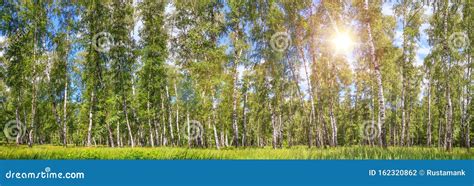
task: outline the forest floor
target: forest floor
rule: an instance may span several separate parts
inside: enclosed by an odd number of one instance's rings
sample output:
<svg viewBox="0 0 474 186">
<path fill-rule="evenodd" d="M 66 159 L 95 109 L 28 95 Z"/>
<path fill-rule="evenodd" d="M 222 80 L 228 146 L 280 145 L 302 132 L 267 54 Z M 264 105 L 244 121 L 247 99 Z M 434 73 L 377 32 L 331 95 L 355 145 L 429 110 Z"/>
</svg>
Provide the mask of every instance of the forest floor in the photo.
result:
<svg viewBox="0 0 474 186">
<path fill-rule="evenodd" d="M 0 159 L 113 159 L 124 159 L 131 160 L 140 159 L 151 160 L 155 159 L 164 160 L 184 159 L 189 160 L 237 159 L 261 159 L 265 160 L 276 159 L 286 160 L 287 159 L 345 159 L 349 160 L 360 159 L 397 159 L 456 160 L 474 159 L 474 148 L 468 152 L 465 148 L 454 148 L 451 153 L 439 148 L 417 147 L 391 147 L 384 149 L 378 147 L 362 146 L 341 147 L 313 148 L 309 149 L 304 146 L 298 146 L 289 148 L 277 149 L 272 149 L 271 147 L 259 148 L 226 148 L 221 150 L 196 148 L 191 149 L 182 147 L 138 147 L 132 148 L 128 147 L 124 148 L 92 147 L 69 147 L 65 148 L 60 146 L 44 145 L 35 146 L 32 148 L 25 146 L 6 146 L 0 146 Z"/>
</svg>

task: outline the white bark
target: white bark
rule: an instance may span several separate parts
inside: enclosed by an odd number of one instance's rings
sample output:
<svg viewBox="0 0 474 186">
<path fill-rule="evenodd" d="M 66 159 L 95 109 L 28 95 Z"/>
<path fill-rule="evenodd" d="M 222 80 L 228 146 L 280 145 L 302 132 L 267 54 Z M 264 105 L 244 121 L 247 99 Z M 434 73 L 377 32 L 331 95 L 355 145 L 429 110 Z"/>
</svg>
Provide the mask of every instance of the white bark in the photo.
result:
<svg viewBox="0 0 474 186">
<path fill-rule="evenodd" d="M 152 147 L 156 146 L 155 145 L 155 140 L 154 136 L 153 129 L 151 122 L 150 104 L 149 97 L 150 97 L 149 94 L 150 94 L 148 91 L 147 96 L 147 112 L 148 124 L 150 136 L 150 142 Z"/>
<path fill-rule="evenodd" d="M 308 131 L 308 145 L 311 149 L 312 145 L 312 137 L 313 137 L 312 133 L 313 127 L 313 123 L 315 116 L 314 98 L 313 89 L 311 83 L 310 77 L 309 76 L 309 72 L 306 60 L 304 54 L 303 49 L 301 48 L 298 50 L 300 51 L 300 55 L 302 59 L 305 73 L 306 80 L 308 88 L 308 93 L 310 101 L 311 106 L 310 113 Z"/>
<path fill-rule="evenodd" d="M 380 68 L 380 65 L 376 57 L 375 51 L 375 47 L 372 35 L 371 24 L 370 22 L 367 22 L 366 25 L 367 28 L 370 51 L 371 60 L 374 66 L 375 74 L 378 88 L 379 114 L 378 128 L 379 132 L 379 143 L 382 147 L 386 148 L 387 147 L 385 130 L 385 105 L 383 89 L 382 76 Z M 364 8 L 367 12 L 369 10 L 368 1 L 369 0 L 365 0 Z"/>
<path fill-rule="evenodd" d="M 174 86 L 176 101 L 176 126 L 178 138 L 177 145 L 180 145 L 181 141 L 181 137 L 179 123 L 179 107 L 178 100 L 179 102 L 178 92 L 176 84 L 176 82 L 174 82 Z"/>
<path fill-rule="evenodd" d="M 127 98 L 123 97 L 124 101 L 123 99 L 123 109 L 125 116 L 125 118 L 127 126 L 129 136 L 130 140 L 130 143 L 132 148 L 135 147 L 135 144 L 133 136 L 131 127 L 130 122 L 128 117 L 127 104 L 126 100 L 125 99 Z"/>
<path fill-rule="evenodd" d="M 337 120 L 334 114 L 334 108 L 333 103 L 331 103 L 330 108 L 330 117 L 332 132 L 332 144 L 333 146 L 337 146 L 338 145 L 337 136 Z"/>
<path fill-rule="evenodd" d="M 93 112 L 94 96 L 94 90 L 92 90 L 91 93 L 91 97 L 89 111 L 89 124 L 88 129 L 87 142 L 87 146 L 90 147 L 91 145 L 92 128 L 93 122 Z"/>
<path fill-rule="evenodd" d="M 67 109 L 68 91 L 68 78 L 66 77 L 65 81 L 66 79 L 64 90 L 64 94 L 63 111 L 63 119 L 62 124 L 63 124 L 62 128 L 63 138 L 63 144 L 66 148 L 67 144 Z"/>
<path fill-rule="evenodd" d="M 170 103 L 171 98 L 169 92 L 168 85 L 166 85 L 165 90 L 166 88 L 166 92 L 168 103 L 168 120 L 170 131 L 171 143 L 174 144 L 175 142 L 174 136 L 174 132 L 172 122 L 172 115 Z"/>
<path fill-rule="evenodd" d="M 427 146 L 431 146 L 432 142 L 432 129 L 431 112 L 431 77 L 431 70 L 428 70 L 428 77 L 429 75 L 428 82 L 428 91 L 427 89 L 428 94 L 427 98 L 428 106 L 428 116 L 427 133 Z"/>
</svg>

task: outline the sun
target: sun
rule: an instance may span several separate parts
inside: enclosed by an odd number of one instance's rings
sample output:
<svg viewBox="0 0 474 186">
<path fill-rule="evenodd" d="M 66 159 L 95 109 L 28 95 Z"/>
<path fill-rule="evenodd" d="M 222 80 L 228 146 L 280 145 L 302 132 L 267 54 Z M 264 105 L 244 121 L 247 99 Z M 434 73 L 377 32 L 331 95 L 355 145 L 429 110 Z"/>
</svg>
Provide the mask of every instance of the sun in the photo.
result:
<svg viewBox="0 0 474 186">
<path fill-rule="evenodd" d="M 354 44 L 352 39 L 349 33 L 347 32 L 338 32 L 333 36 L 331 41 L 335 51 L 335 53 L 340 54 L 349 54 L 351 51 L 352 53 L 353 44 Z"/>
</svg>

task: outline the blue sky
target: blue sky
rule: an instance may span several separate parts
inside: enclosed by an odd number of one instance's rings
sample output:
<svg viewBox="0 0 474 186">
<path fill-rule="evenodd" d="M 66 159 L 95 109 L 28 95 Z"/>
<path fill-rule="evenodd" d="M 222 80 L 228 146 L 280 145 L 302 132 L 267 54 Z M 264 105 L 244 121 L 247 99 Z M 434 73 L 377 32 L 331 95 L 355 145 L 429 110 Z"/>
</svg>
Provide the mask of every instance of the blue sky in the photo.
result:
<svg viewBox="0 0 474 186">
<path fill-rule="evenodd" d="M 430 27 L 429 23 L 423 23 L 420 28 L 420 42 L 416 44 L 418 44 L 418 46 L 415 65 L 422 65 L 424 59 L 431 49 L 429 45 L 428 44 L 428 36 L 426 33 L 426 29 Z M 403 38 L 402 33 L 402 26 L 400 21 L 397 21 L 396 35 L 395 36 L 394 44 L 399 47 L 401 46 Z M 394 12 L 393 9 L 394 3 L 390 2 L 387 2 L 383 4 L 382 9 L 382 13 L 385 15 L 389 15 L 394 16 Z M 432 11 L 433 11 L 431 6 L 424 6 L 424 15 L 427 17 L 431 15 L 432 15 Z"/>
</svg>

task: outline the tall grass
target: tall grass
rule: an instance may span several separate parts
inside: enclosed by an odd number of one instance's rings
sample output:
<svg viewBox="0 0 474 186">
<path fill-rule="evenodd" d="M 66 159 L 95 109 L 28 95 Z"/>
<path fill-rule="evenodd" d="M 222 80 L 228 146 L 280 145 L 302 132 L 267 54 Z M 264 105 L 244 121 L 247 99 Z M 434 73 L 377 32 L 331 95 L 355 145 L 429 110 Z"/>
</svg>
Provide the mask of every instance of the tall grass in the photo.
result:
<svg viewBox="0 0 474 186">
<path fill-rule="evenodd" d="M 451 152 L 447 152 L 442 149 L 437 148 L 415 147 L 391 147 L 384 149 L 377 147 L 360 146 L 323 148 L 309 148 L 301 146 L 289 148 L 277 149 L 273 149 L 269 147 L 261 148 L 230 148 L 218 150 L 214 149 L 195 149 L 168 147 L 159 147 L 155 148 L 147 147 L 130 148 L 84 147 L 65 147 L 43 145 L 30 148 L 23 146 L 0 146 L 0 159 L 108 159 L 112 160 L 125 159 L 137 160 L 140 159 L 158 159 L 162 160 L 185 159 L 200 160 L 219 159 L 235 159 L 239 160 L 248 159 L 262 159 L 266 160 L 275 159 L 320 159 L 324 160 L 331 159 L 363 160 L 368 159 L 414 159 L 443 160 L 474 159 L 474 152 L 459 148 L 454 148 Z"/>
</svg>

